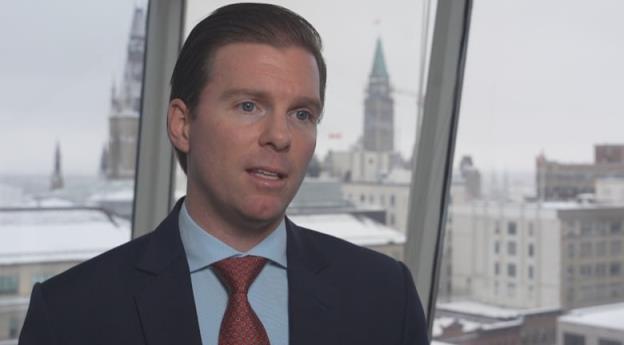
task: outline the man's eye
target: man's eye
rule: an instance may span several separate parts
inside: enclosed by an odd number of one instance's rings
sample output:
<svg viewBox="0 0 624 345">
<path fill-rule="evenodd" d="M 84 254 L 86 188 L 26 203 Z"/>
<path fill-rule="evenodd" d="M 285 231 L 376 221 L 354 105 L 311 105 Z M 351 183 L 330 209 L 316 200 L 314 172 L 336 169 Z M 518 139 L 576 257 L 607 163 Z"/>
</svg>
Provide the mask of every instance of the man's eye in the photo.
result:
<svg viewBox="0 0 624 345">
<path fill-rule="evenodd" d="M 303 110 L 298 110 L 295 115 L 297 119 L 303 121 L 310 120 L 312 119 L 312 115 L 310 112 Z"/>
<path fill-rule="evenodd" d="M 252 102 L 248 101 L 244 102 L 243 102 L 239 105 L 240 109 L 246 112 L 251 112 L 255 110 L 256 109 L 256 105 Z"/>
</svg>

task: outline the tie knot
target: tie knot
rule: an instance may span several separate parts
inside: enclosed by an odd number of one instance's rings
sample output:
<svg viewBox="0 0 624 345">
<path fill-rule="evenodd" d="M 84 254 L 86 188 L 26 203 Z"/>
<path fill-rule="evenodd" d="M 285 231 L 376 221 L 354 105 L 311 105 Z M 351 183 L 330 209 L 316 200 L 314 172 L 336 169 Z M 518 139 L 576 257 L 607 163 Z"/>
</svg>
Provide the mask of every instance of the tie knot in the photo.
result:
<svg viewBox="0 0 624 345">
<path fill-rule="evenodd" d="M 256 256 L 246 256 L 242 257 L 234 257 L 222 260 L 212 265 L 216 272 L 231 293 L 244 293 L 246 294 L 249 288 L 266 263 L 268 259 Z"/>
</svg>

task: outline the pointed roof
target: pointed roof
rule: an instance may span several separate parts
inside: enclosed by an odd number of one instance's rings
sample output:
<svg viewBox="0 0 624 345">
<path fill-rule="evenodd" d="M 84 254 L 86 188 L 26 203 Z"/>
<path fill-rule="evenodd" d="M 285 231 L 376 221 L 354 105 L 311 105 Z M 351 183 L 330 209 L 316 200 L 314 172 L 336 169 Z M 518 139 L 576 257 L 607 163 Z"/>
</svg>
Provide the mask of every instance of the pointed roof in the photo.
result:
<svg viewBox="0 0 624 345">
<path fill-rule="evenodd" d="M 61 153 L 60 144 L 58 140 L 57 139 L 56 145 L 54 161 L 54 173 L 60 175 L 61 173 Z"/>
<path fill-rule="evenodd" d="M 386 66 L 385 59 L 383 52 L 383 50 L 381 38 L 377 38 L 376 49 L 374 59 L 372 70 L 370 76 L 373 77 L 387 78 L 389 77 Z"/>
<path fill-rule="evenodd" d="M 130 37 L 144 38 L 146 29 L 145 12 L 143 8 L 136 6 L 134 12 L 131 27 Z"/>
</svg>

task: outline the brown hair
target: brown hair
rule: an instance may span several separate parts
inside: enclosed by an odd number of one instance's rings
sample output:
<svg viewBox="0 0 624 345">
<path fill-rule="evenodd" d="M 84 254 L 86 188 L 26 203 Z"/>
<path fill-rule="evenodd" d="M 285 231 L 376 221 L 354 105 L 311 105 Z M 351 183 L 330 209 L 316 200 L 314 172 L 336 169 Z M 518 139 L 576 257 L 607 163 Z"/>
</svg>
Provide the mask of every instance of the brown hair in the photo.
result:
<svg viewBox="0 0 624 345">
<path fill-rule="evenodd" d="M 212 62 L 218 48 L 231 43 L 261 43 L 279 47 L 297 46 L 307 50 L 314 56 L 319 70 L 321 102 L 324 102 L 326 79 L 326 65 L 321 54 L 322 42 L 319 34 L 313 26 L 301 16 L 283 7 L 269 4 L 251 3 L 239 3 L 225 6 L 218 9 L 197 24 L 187 38 L 181 50 L 172 74 L 170 100 L 177 99 L 183 100 L 193 115 L 197 105 L 200 92 L 210 79 Z M 181 166 L 185 173 L 187 160 L 185 153 L 176 149 L 176 155 Z"/>
</svg>

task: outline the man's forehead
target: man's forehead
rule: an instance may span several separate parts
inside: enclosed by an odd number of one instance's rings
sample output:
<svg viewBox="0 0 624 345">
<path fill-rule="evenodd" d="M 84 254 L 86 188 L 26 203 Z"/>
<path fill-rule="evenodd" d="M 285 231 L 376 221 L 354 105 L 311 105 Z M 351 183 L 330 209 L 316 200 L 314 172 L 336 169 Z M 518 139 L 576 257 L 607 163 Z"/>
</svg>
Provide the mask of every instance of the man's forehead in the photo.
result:
<svg viewBox="0 0 624 345">
<path fill-rule="evenodd" d="M 222 46 L 217 50 L 212 62 L 210 77 L 207 84 L 216 83 L 222 86 L 234 89 L 244 89 L 260 91 L 268 86 L 270 90 L 284 88 L 289 88 L 305 93 L 307 97 L 320 98 L 319 70 L 314 56 L 305 49 L 297 46 L 277 47 L 268 44 L 243 42 L 245 43 L 232 43 Z"/>
</svg>

